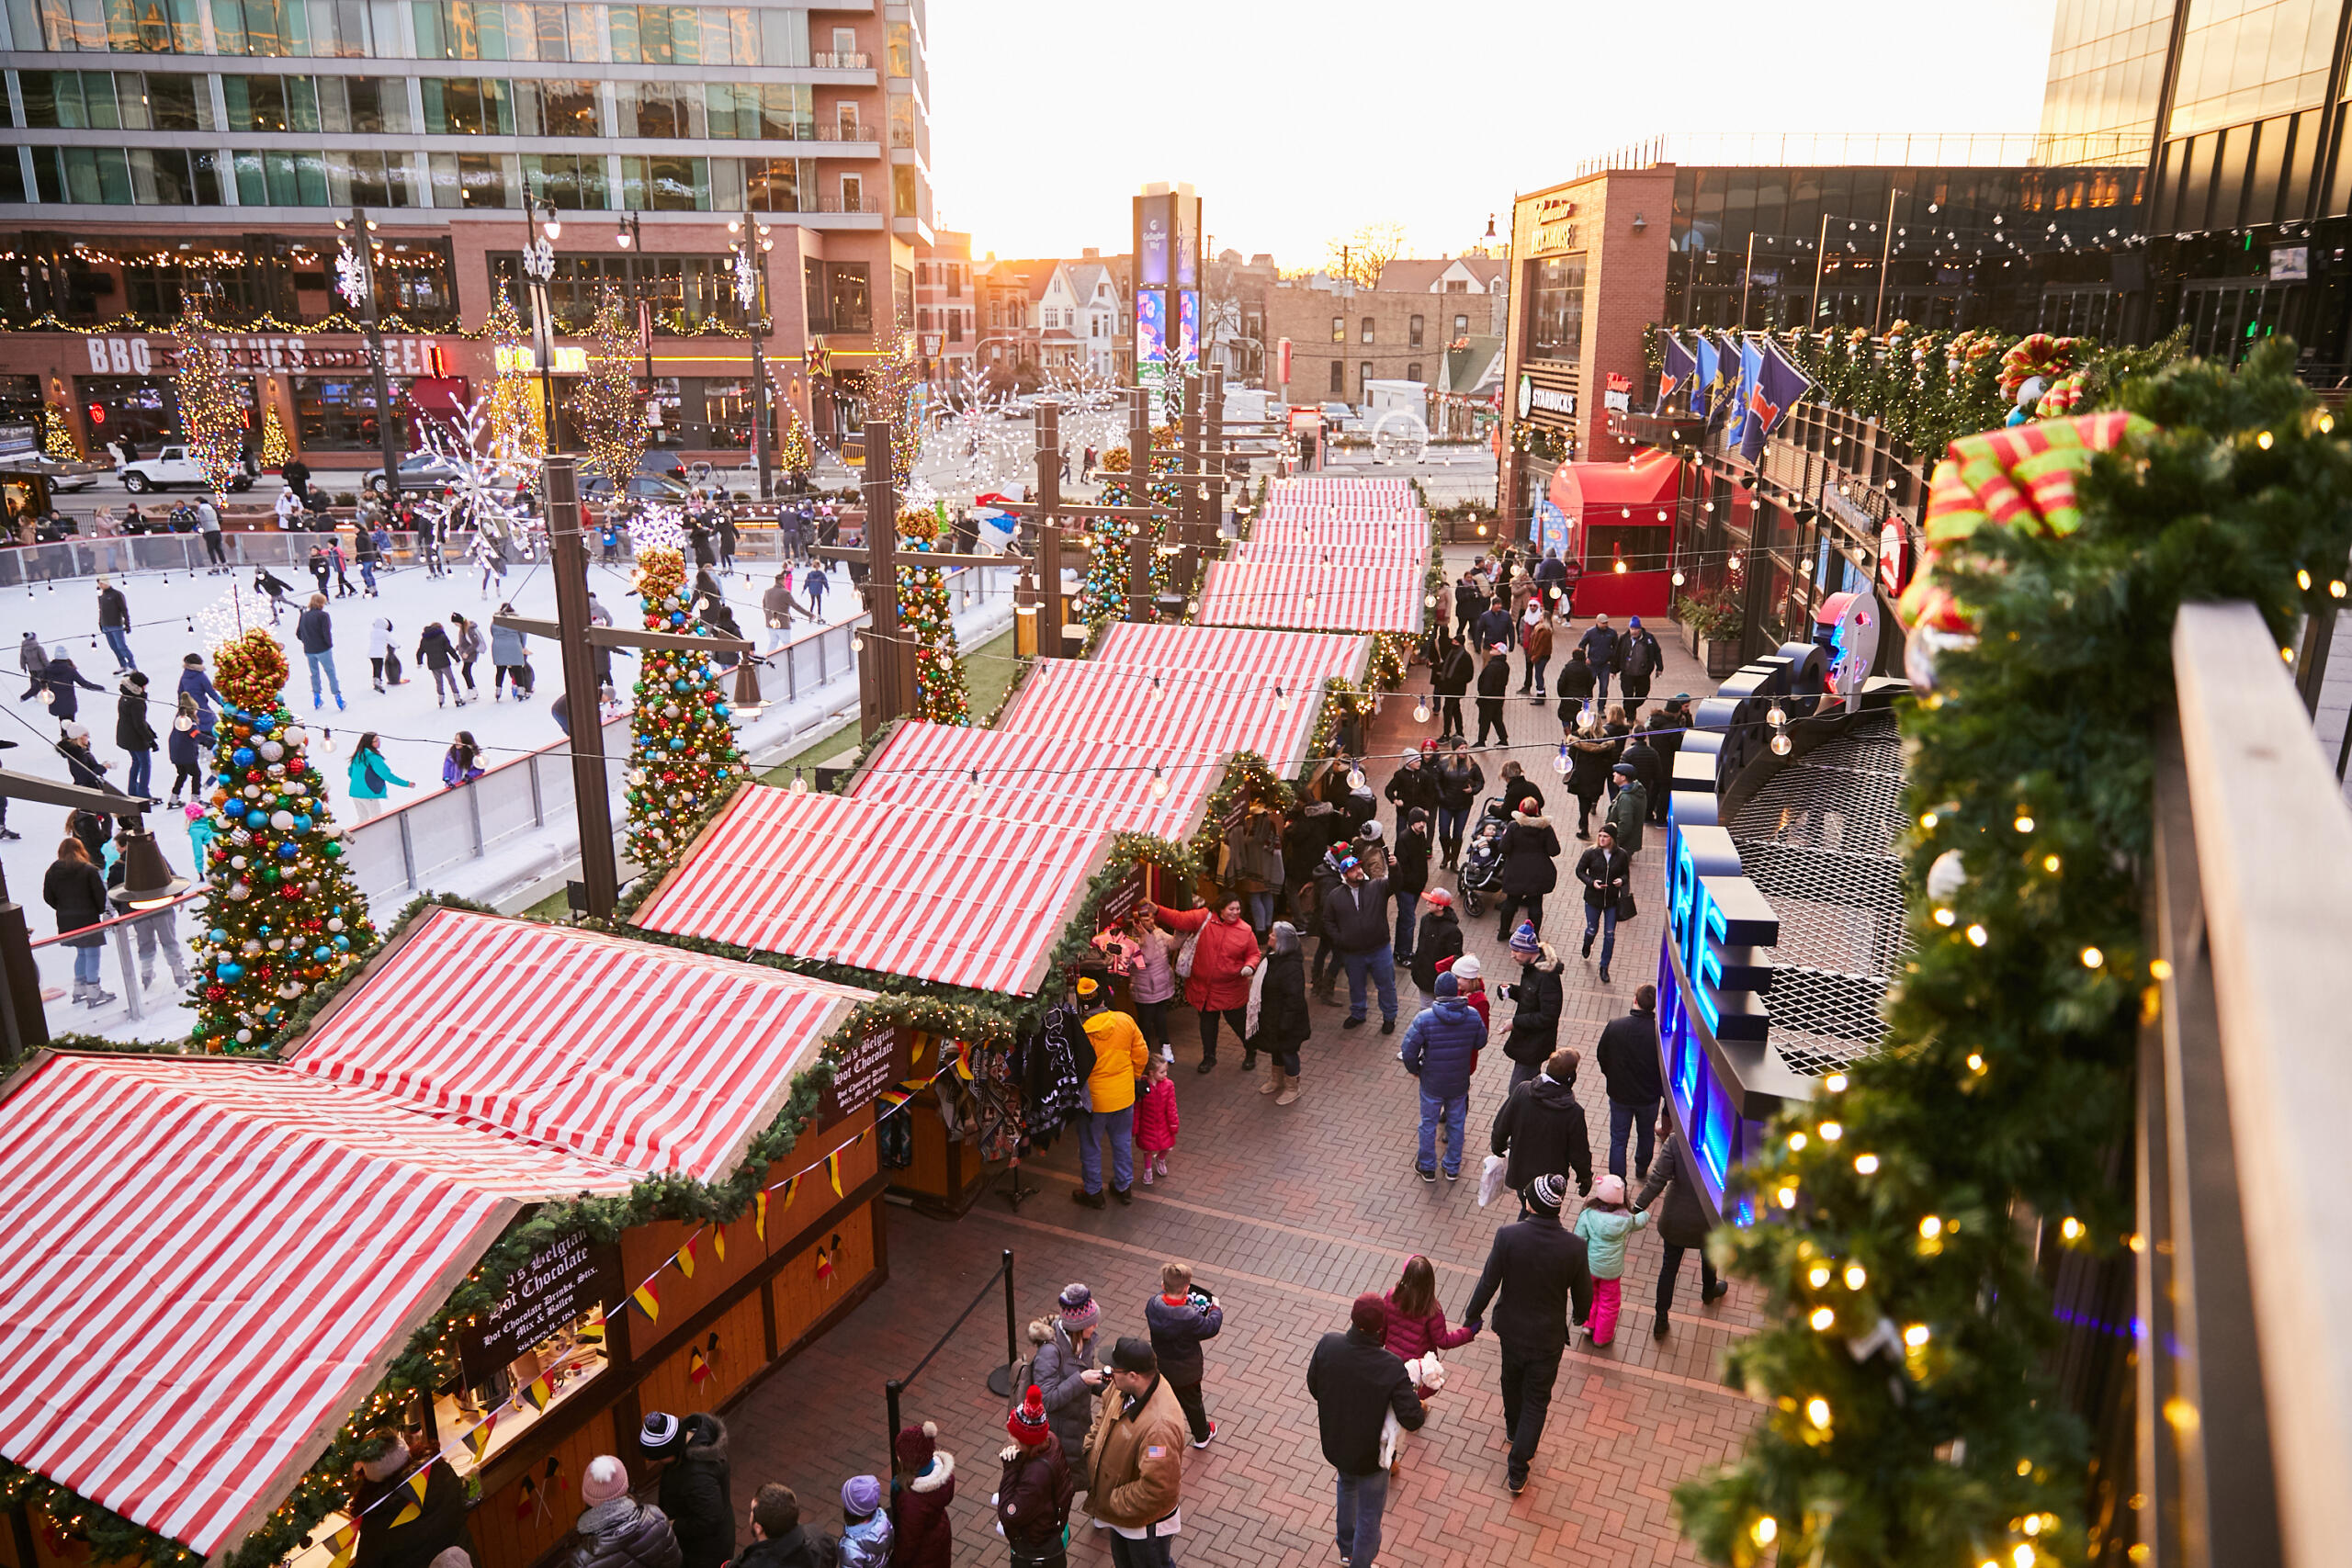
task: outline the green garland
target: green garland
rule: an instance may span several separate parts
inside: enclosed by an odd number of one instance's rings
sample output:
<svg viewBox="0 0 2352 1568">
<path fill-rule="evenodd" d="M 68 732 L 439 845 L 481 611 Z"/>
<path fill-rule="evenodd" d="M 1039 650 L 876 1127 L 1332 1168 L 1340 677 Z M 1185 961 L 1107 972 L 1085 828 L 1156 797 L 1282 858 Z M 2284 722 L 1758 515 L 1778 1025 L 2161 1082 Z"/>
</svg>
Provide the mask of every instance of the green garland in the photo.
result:
<svg viewBox="0 0 2352 1568">
<path fill-rule="evenodd" d="M 1909 806 L 1919 829 L 1905 847 L 1913 956 L 1888 998 L 1884 1050 L 1780 1122 L 1738 1181 L 1772 1220 L 1713 1235 L 1713 1255 L 1766 1289 L 1775 1324 L 1732 1350 L 1728 1375 L 1769 1406 L 1740 1464 L 1678 1489 L 1683 1529 L 1708 1560 L 1746 1566 L 1766 1557 L 1837 1568 L 1941 1568 L 2105 1559 L 2086 1467 L 2086 1436 L 2045 1367 L 2059 1331 L 2018 1220 L 2036 1215 L 2071 1247 L 2112 1257 L 2133 1225 L 2133 1193 L 2108 1168 L 2130 1138 L 2137 1029 L 2154 998 L 2144 934 L 2155 732 L 2176 699 L 2169 638 L 2184 600 L 2249 600 L 2284 646 L 2299 614 L 2334 613 L 2322 583 L 2352 548 L 2352 449 L 2294 373 L 2294 346 L 2279 339 L 2257 346 L 2242 372 L 2183 362 L 2122 386 L 2118 401 L 2160 428 L 2094 460 L 2080 484 L 2081 526 L 2064 538 L 1986 527 L 1973 537 L 1976 557 L 1938 566 L 1978 621 L 1980 642 L 1938 660 L 1938 692 L 1905 712 Z M 1939 910 L 1923 894 L 1931 862 L 1957 855 L 1966 880 Z M 1856 1358 L 1882 1324 L 1898 1337 Z"/>
<path fill-rule="evenodd" d="M 1114 833 L 1109 859 L 1091 881 L 1060 939 L 1051 952 L 1047 975 L 1035 999 L 1017 1014 L 1024 1028 L 1035 1028 L 1042 1020 L 1045 1010 L 1058 1001 L 1070 976 L 1099 955 L 1091 940 L 1097 933 L 1101 903 L 1125 881 L 1137 863 L 1156 864 L 1189 890 L 1201 873 L 1201 863 L 1191 849 L 1151 835 L 1124 830 Z"/>
<path fill-rule="evenodd" d="M 1334 675 L 1326 679 L 1322 705 L 1318 714 L 1308 752 L 1310 760 L 1334 756 L 1335 737 L 1341 722 L 1348 717 L 1369 718 L 1373 708 L 1373 690 L 1361 686 L 1344 677 Z"/>
<path fill-rule="evenodd" d="M 1189 852 L 1203 870 L 1215 865 L 1223 839 L 1223 822 L 1227 815 L 1245 798 L 1253 798 L 1270 804 L 1280 813 L 1287 814 L 1297 801 L 1294 787 L 1275 775 L 1267 761 L 1257 751 L 1244 750 L 1228 754 L 1223 773 L 1204 804 L 1202 823 L 1190 842 Z"/>
</svg>

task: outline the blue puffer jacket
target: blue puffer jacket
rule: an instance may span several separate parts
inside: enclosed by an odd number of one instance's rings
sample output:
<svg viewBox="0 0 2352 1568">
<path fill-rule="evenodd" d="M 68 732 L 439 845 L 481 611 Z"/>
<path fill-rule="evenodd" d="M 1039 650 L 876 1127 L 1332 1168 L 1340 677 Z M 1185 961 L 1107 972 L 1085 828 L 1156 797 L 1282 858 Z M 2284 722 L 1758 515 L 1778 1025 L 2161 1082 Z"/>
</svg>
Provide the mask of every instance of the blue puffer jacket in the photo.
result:
<svg viewBox="0 0 2352 1568">
<path fill-rule="evenodd" d="M 1442 997 L 1413 1019 L 1405 1034 L 1400 1055 L 1406 1068 L 1420 1079 L 1422 1093 L 1446 1100 L 1466 1093 L 1476 1067 L 1478 1052 L 1487 1041 L 1487 1029 L 1473 1008 L 1459 997 Z"/>
<path fill-rule="evenodd" d="M 1182 1302 L 1170 1302 L 1164 1294 L 1155 1294 L 1146 1305 L 1146 1322 L 1161 1376 L 1179 1385 L 1201 1381 L 1204 1362 L 1200 1342 L 1219 1334 L 1222 1326 L 1222 1309 L 1207 1292 L 1195 1286 Z"/>
</svg>

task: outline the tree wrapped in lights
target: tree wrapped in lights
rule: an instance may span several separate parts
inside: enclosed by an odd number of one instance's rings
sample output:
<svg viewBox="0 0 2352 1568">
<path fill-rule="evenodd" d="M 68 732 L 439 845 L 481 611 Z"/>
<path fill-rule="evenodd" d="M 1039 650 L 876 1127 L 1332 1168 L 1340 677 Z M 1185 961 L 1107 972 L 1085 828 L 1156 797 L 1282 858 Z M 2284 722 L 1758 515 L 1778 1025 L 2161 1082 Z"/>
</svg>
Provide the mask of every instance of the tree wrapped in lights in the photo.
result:
<svg viewBox="0 0 2352 1568">
<path fill-rule="evenodd" d="M 41 412 L 44 453 L 51 457 L 68 462 L 80 460 L 81 454 L 75 444 L 63 409 L 57 404 L 44 403 Z"/>
<path fill-rule="evenodd" d="M 590 325 L 586 373 L 582 377 L 571 400 L 574 424 L 594 469 L 607 478 L 616 495 L 625 494 L 646 446 L 646 426 L 636 384 L 638 362 L 634 327 L 616 291 L 607 289 Z"/>
<path fill-rule="evenodd" d="M 731 707 L 721 687 L 721 671 L 707 652 L 650 647 L 643 651 L 636 689 L 628 784 L 628 852 L 641 866 L 662 869 L 673 863 L 694 834 L 749 770 L 736 743 Z M 701 622 L 686 586 L 684 558 L 675 543 L 650 544 L 659 532 L 639 532 L 637 584 L 645 630 L 711 636 Z"/>
<path fill-rule="evenodd" d="M 174 378 L 185 444 L 211 491 L 222 491 L 242 468 L 246 420 L 224 352 L 211 340 L 209 326 L 192 304 L 186 306 L 173 331 L 180 344 Z"/>
<path fill-rule="evenodd" d="M 527 369 L 529 339 L 511 296 L 503 288 L 495 293 L 485 328 L 494 350 L 495 378 L 486 400 L 492 450 L 503 459 L 535 471 L 545 456 L 544 424 L 537 389 Z"/>
<path fill-rule="evenodd" d="M 972 721 L 968 685 L 955 631 L 944 574 L 937 567 L 898 567 L 898 606 L 901 633 L 914 640 L 916 682 L 914 717 L 930 722 L 968 726 Z M 898 535 L 903 552 L 925 552 L 937 549 L 945 532 L 939 508 L 902 508 L 898 516 Z"/>
<path fill-rule="evenodd" d="M 274 400 L 266 407 L 258 459 L 263 468 L 270 469 L 281 468 L 292 457 L 290 443 Z"/>
<path fill-rule="evenodd" d="M 778 455 L 778 467 L 788 475 L 804 475 L 813 467 L 813 448 L 808 431 L 797 410 L 787 402 L 784 404 L 786 421 Z"/>
<path fill-rule="evenodd" d="M 885 419 L 890 427 L 894 471 L 902 480 L 913 474 L 922 446 L 922 407 L 918 393 L 916 344 L 904 326 L 894 319 L 880 337 L 876 356 L 866 373 L 867 407 L 875 417 Z"/>
<path fill-rule="evenodd" d="M 260 1050 L 275 1045 L 306 994 L 373 951 L 378 937 L 350 869 L 328 802 L 325 778 L 313 763 L 314 736 L 299 724 L 281 700 L 289 668 L 283 649 L 267 632 L 255 629 L 225 642 L 216 651 L 215 681 L 222 698 L 215 761 L 219 779 L 210 799 L 216 830 L 203 872 L 210 890 L 204 929 L 194 941 L 198 961 L 193 1005 L 198 1016 L 191 1038 L 208 1050 Z"/>
</svg>

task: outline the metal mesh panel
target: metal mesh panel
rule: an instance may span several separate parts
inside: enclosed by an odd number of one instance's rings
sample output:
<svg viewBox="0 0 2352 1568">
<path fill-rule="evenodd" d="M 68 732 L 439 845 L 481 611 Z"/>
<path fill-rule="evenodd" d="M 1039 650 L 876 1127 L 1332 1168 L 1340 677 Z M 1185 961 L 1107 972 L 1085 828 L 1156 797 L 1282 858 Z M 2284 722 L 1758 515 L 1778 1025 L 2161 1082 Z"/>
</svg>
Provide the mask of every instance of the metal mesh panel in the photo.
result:
<svg viewBox="0 0 2352 1568">
<path fill-rule="evenodd" d="M 1784 768 L 1740 810 L 1727 827 L 1741 853 L 1744 873 L 1771 902 L 1781 925 L 1770 998 L 1771 1043 L 1792 1072 L 1816 1077 L 1875 1054 L 1884 1028 L 1877 1011 L 1891 975 L 1907 953 L 1902 867 L 1892 848 L 1904 825 L 1902 746 L 1892 715 L 1877 715 Z"/>
</svg>

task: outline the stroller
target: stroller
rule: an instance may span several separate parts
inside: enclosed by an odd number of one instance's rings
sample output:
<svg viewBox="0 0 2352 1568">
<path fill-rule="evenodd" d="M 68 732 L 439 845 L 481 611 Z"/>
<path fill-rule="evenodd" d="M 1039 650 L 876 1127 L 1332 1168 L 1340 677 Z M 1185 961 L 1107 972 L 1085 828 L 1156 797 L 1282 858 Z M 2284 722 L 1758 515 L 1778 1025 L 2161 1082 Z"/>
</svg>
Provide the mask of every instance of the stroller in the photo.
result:
<svg viewBox="0 0 2352 1568">
<path fill-rule="evenodd" d="M 1491 895 L 1499 888 L 1502 861 L 1502 839 L 1510 819 L 1510 809 L 1500 796 L 1490 797 L 1483 806 L 1468 835 L 1457 879 L 1467 913 L 1475 917 L 1482 912 L 1482 894 Z"/>
</svg>

